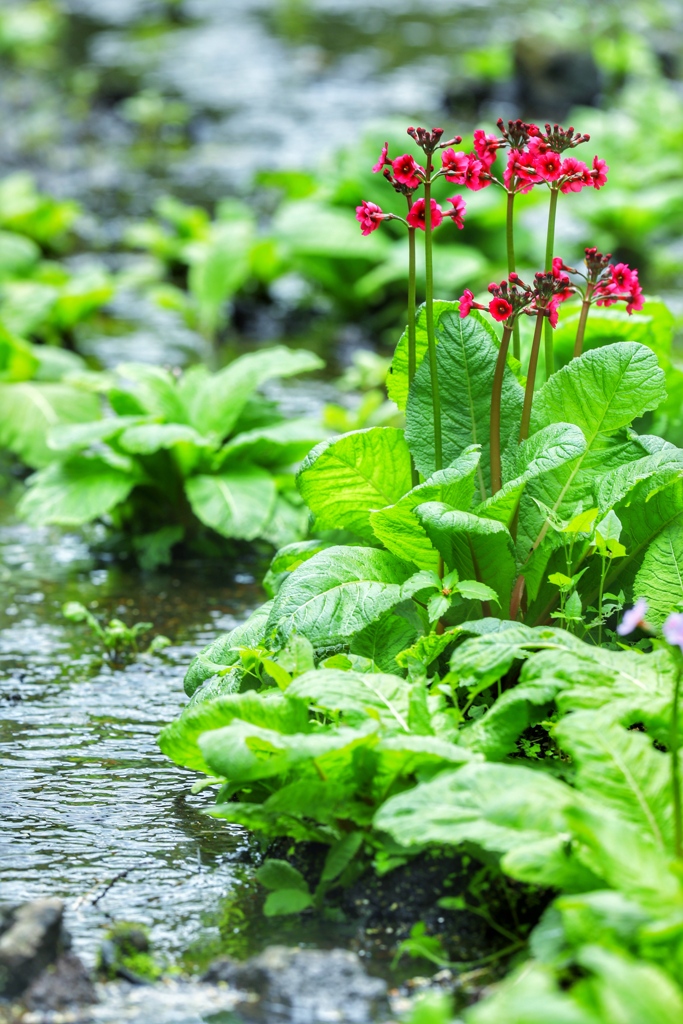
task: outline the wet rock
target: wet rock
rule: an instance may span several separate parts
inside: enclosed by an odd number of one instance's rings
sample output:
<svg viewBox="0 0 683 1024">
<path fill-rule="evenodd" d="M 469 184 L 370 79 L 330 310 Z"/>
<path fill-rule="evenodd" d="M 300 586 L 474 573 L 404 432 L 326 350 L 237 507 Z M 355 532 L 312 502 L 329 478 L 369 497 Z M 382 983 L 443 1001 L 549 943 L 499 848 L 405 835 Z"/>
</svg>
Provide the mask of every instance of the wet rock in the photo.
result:
<svg viewBox="0 0 683 1024">
<path fill-rule="evenodd" d="M 47 968 L 29 987 L 22 998 L 28 1010 L 42 1010 L 57 1011 L 77 1006 L 89 1005 L 98 1001 L 93 983 L 85 966 L 79 958 L 70 953 L 65 953 L 52 965 Z"/>
<path fill-rule="evenodd" d="M 68 944 L 68 939 L 62 927 L 63 912 L 64 908 L 61 899 L 47 898 L 32 901 L 5 909 L 0 915 L 3 930 L 0 936 L 0 994 L 6 997 L 18 996 L 34 981 L 47 966 L 54 962 L 60 953 Z"/>
<path fill-rule="evenodd" d="M 239 1006 L 241 1014 L 262 1022 L 281 1021 L 291 1024 L 321 1024 L 325 1022 L 344 1024 L 362 1024 L 388 1016 L 387 987 L 384 980 L 368 976 L 357 954 L 342 949 L 320 950 L 272 946 L 242 964 L 228 958 L 216 961 L 209 969 L 204 980 L 210 982 L 223 981 L 251 995 Z"/>
<path fill-rule="evenodd" d="M 601 73 L 592 55 L 588 50 L 572 49 L 551 40 L 524 37 L 517 42 L 515 49 L 515 74 L 519 106 L 526 116 L 541 118 L 545 120 L 564 120 L 574 106 L 595 106 L 598 102 L 602 85 Z"/>
</svg>

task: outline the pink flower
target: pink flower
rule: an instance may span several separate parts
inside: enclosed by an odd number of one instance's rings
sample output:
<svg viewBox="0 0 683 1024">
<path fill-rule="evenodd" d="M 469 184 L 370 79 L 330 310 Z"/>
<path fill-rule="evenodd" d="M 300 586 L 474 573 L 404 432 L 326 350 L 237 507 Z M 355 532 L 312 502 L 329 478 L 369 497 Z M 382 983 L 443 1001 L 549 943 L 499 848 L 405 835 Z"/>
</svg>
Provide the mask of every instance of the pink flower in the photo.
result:
<svg viewBox="0 0 683 1024">
<path fill-rule="evenodd" d="M 631 609 L 627 610 L 624 614 L 621 622 L 617 626 L 617 633 L 621 636 L 625 636 L 631 633 L 637 628 L 647 628 L 644 619 L 648 609 L 647 601 L 643 598 L 639 598 Z M 666 639 L 671 643 L 679 641 L 670 641 L 667 635 Z M 680 617 L 683 624 L 683 614 Z M 666 637 L 666 622 L 664 628 Z"/>
<path fill-rule="evenodd" d="M 472 154 L 468 157 L 467 168 L 465 172 L 463 184 L 472 191 L 479 191 L 490 184 L 490 179 L 483 176 L 488 174 L 488 170 L 481 161 Z"/>
<path fill-rule="evenodd" d="M 610 265 L 610 270 L 612 281 L 612 286 L 615 291 L 622 292 L 630 292 L 634 282 L 638 284 L 638 274 L 637 270 L 631 270 L 626 263 L 621 263 L 614 265 Z"/>
<path fill-rule="evenodd" d="M 488 307 L 489 311 L 495 320 L 501 322 L 505 321 L 513 312 L 513 307 L 508 301 L 501 297 L 498 297 L 491 300 Z"/>
<path fill-rule="evenodd" d="M 460 151 L 456 152 L 451 148 L 443 150 L 442 157 L 442 168 L 445 173 L 446 180 L 452 183 L 463 185 L 469 162 L 469 158 L 465 153 Z"/>
<path fill-rule="evenodd" d="M 540 180 L 539 174 L 532 154 L 513 149 L 509 151 L 507 165 L 504 174 L 504 183 L 507 189 L 516 188 L 518 183 L 526 183 L 518 190 L 525 193 L 531 190 L 534 184 Z"/>
<path fill-rule="evenodd" d="M 559 280 L 561 278 L 564 267 L 563 261 L 561 257 L 555 257 L 552 261 L 552 273 L 554 278 Z"/>
<path fill-rule="evenodd" d="M 535 157 L 534 163 L 540 177 L 546 181 L 555 181 L 560 177 L 561 171 L 561 159 L 559 154 L 549 149 L 539 153 Z"/>
<path fill-rule="evenodd" d="M 559 319 L 559 305 L 573 294 L 571 289 L 565 289 L 564 291 L 552 297 L 548 304 L 547 308 L 549 311 L 549 318 L 551 326 L 554 328 L 556 327 Z"/>
<path fill-rule="evenodd" d="M 669 615 L 662 626 L 664 636 L 667 642 L 673 646 L 678 646 L 683 652 L 683 613 L 676 612 Z"/>
<path fill-rule="evenodd" d="M 391 161 L 394 177 L 398 183 L 406 185 L 409 188 L 417 188 L 422 181 L 417 172 L 421 172 L 424 176 L 424 168 L 417 164 L 413 157 L 409 154 L 405 154 Z"/>
<path fill-rule="evenodd" d="M 464 216 L 466 209 L 466 203 L 460 194 L 446 200 L 447 202 L 452 204 L 453 210 L 445 214 L 445 216 L 450 217 L 458 228 L 461 229 L 464 227 Z"/>
<path fill-rule="evenodd" d="M 459 314 L 461 318 L 465 318 L 470 312 L 472 308 L 476 305 L 474 301 L 474 294 L 469 289 L 465 289 L 463 294 L 459 300 Z"/>
<path fill-rule="evenodd" d="M 629 315 L 636 311 L 642 310 L 644 305 L 644 299 L 642 287 L 640 285 L 637 276 L 637 271 L 633 271 L 632 274 L 635 278 L 631 286 L 631 293 L 630 300 L 627 305 L 626 310 Z"/>
<path fill-rule="evenodd" d="M 373 174 L 378 172 L 386 165 L 392 163 L 388 158 L 388 142 L 385 142 L 380 155 L 379 161 L 373 166 L 372 170 Z"/>
<path fill-rule="evenodd" d="M 425 201 L 423 197 L 414 202 L 407 216 L 407 222 L 411 227 L 425 230 Z M 437 204 L 435 200 L 431 198 L 430 202 L 431 218 L 431 226 L 434 228 L 440 225 L 443 219 L 443 215 L 442 208 Z"/>
<path fill-rule="evenodd" d="M 474 147 L 480 161 L 486 170 L 489 170 L 496 158 L 499 141 L 497 137 L 493 135 L 487 135 L 483 129 L 478 129 L 474 131 Z"/>
<path fill-rule="evenodd" d="M 363 201 L 356 209 L 356 218 L 360 224 L 362 233 L 365 237 L 374 231 L 379 227 L 382 220 L 387 219 L 389 215 L 383 213 L 379 206 L 371 202 Z"/>
<path fill-rule="evenodd" d="M 573 157 L 567 157 L 561 164 L 561 173 L 562 183 L 560 186 L 560 191 L 565 194 L 572 192 L 579 192 L 585 187 L 593 184 L 593 179 L 587 165 Z"/>
<path fill-rule="evenodd" d="M 605 161 L 601 159 L 600 160 L 597 155 L 593 159 L 593 169 L 589 172 L 591 176 L 594 188 L 599 189 L 607 182 L 607 173 L 609 168 Z"/>
</svg>

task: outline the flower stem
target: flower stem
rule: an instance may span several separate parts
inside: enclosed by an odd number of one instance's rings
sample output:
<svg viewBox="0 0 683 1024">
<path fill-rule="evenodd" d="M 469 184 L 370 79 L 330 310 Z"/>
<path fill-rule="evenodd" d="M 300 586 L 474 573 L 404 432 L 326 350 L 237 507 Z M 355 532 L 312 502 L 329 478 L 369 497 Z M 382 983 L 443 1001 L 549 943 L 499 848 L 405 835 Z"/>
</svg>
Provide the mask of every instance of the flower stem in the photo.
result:
<svg viewBox="0 0 683 1024">
<path fill-rule="evenodd" d="M 492 393 L 490 423 L 490 454 L 491 476 L 491 492 L 494 496 L 502 487 L 500 431 L 502 392 L 503 379 L 510 339 L 514 329 L 506 325 L 503 331 L 495 368 Z"/>
<path fill-rule="evenodd" d="M 516 261 L 514 243 L 514 206 L 515 192 L 511 190 L 507 192 L 507 204 L 506 227 L 507 252 L 508 276 L 516 270 Z M 519 326 L 515 321 L 513 333 L 513 354 L 519 361 L 521 352 Z"/>
<path fill-rule="evenodd" d="M 683 674 L 683 668 L 679 665 L 675 682 L 671 721 L 670 743 L 671 763 L 671 775 L 674 810 L 675 856 L 679 859 L 683 858 L 683 819 L 681 799 L 681 788 L 679 754 L 679 704 L 681 681 Z"/>
<path fill-rule="evenodd" d="M 543 323 L 545 316 L 541 310 L 537 317 L 528 369 L 519 438 L 520 442 L 528 438 L 535 381 Z"/>
<path fill-rule="evenodd" d="M 416 370 L 416 237 L 416 228 L 408 227 L 409 255 L 408 307 L 408 370 L 409 388 L 412 383 Z M 419 475 L 411 453 L 411 477 L 412 487 L 419 485 Z M 410 207 L 410 199 L 407 203 Z"/>
<path fill-rule="evenodd" d="M 432 240 L 431 189 L 431 175 L 433 170 L 432 157 L 430 152 L 427 156 L 427 164 L 424 188 L 425 210 L 425 269 L 426 285 L 425 298 L 427 331 L 432 397 L 434 441 L 434 460 L 435 470 L 440 470 L 443 464 L 442 449 L 441 413 L 437 369 L 437 359 L 433 313 L 433 263 Z"/>
<path fill-rule="evenodd" d="M 591 298 L 595 286 L 592 282 L 588 282 L 584 300 L 582 304 L 573 353 L 573 357 L 576 358 L 582 354 L 585 329 L 590 308 Z"/>
<path fill-rule="evenodd" d="M 552 266 L 555 232 L 557 203 L 560 190 L 555 186 L 551 186 L 546 243 L 545 264 L 545 272 L 552 271 Z M 554 371 L 553 329 L 548 319 L 545 326 L 545 365 L 546 381 Z"/>
</svg>

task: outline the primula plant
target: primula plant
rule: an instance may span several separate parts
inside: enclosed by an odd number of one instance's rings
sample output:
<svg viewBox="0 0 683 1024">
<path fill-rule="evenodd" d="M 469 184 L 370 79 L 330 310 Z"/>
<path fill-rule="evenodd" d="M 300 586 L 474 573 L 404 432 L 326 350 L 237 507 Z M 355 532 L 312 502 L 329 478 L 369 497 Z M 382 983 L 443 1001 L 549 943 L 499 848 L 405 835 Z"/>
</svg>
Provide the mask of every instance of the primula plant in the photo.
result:
<svg viewBox="0 0 683 1024">
<path fill-rule="evenodd" d="M 197 545 L 206 533 L 243 541 L 263 540 L 276 547 L 304 536 L 308 518 L 294 487 L 293 469 L 325 431 L 312 418 L 284 419 L 276 405 L 259 392 L 268 380 L 318 369 L 323 363 L 310 352 L 276 348 L 242 356 L 214 375 L 201 365 L 190 369 L 178 378 L 166 370 L 142 364 L 123 364 L 114 373 L 77 376 L 83 388 L 91 387 L 104 398 L 101 406 L 96 394 L 85 394 L 86 422 L 60 423 L 49 431 L 42 469 L 28 480 L 29 488 L 19 504 L 19 513 L 33 524 L 55 524 L 74 527 L 103 518 L 131 538 L 140 563 L 147 568 L 169 563 L 171 547 L 181 542 Z"/>
<path fill-rule="evenodd" d="M 515 993 L 548 998 L 558 1020 L 611 1023 L 609 998 L 629 1006 L 629 970 L 660 999 L 672 1024 L 683 1004 L 679 935 L 681 833 L 678 606 L 683 600 L 683 452 L 656 435 L 640 434 L 632 426 L 665 399 L 664 373 L 653 350 L 629 338 L 630 318 L 644 303 L 637 272 L 589 248 L 582 273 L 553 251 L 558 197 L 605 185 L 607 168 L 597 155 L 590 166 L 565 153 L 589 141 L 572 128 L 499 123 L 500 135 L 475 134 L 473 154 L 456 151 L 457 137 L 442 143 L 443 131 L 408 129 L 424 156 L 390 158 L 386 145 L 375 168 L 406 201 L 405 219 L 366 202 L 356 209 L 362 233 L 375 232 L 387 219 L 403 220 L 409 236 L 408 326 L 398 342 L 388 379 L 388 394 L 405 413 L 405 429 L 380 425 L 321 442 L 303 461 L 296 480 L 319 537 L 279 550 L 264 581 L 271 599 L 233 632 L 214 641 L 192 664 L 184 681 L 191 705 L 162 733 L 161 748 L 182 765 L 205 772 L 220 786 L 215 814 L 269 836 L 313 841 L 330 847 L 316 893 L 280 865 L 266 872 L 269 914 L 318 906 L 329 887 L 350 881 L 368 866 L 385 873 L 432 848 L 465 846 L 493 870 L 559 895 L 532 934 L 532 973 L 473 1011 L 472 1021 L 529 1020 Z M 481 303 L 468 288 L 458 302 L 433 295 L 432 236 L 447 219 L 430 190 L 440 176 L 475 192 L 492 185 L 505 189 L 508 201 L 508 274 Z M 546 265 L 523 281 L 514 263 L 515 210 L 525 193 L 540 186 L 550 191 Z M 592 307 L 624 303 L 626 314 L 606 344 L 583 351 Z M 564 303 L 578 296 L 573 358 L 555 371 L 555 331 L 561 327 Z M 513 916 L 493 930 L 508 939 L 493 958 L 522 950 L 528 938 Z M 416 232 L 424 232 L 426 301 L 415 308 Z M 463 197 L 453 196 L 450 220 L 463 220 Z M 525 317 L 532 324 L 531 343 L 523 346 Z M 621 925 L 610 932 L 609 914 L 616 908 Z M 499 151 L 507 153 L 502 174 L 494 171 Z M 344 543 L 334 543 L 333 530 L 345 530 Z M 536 372 L 544 348 L 545 380 Z M 443 908 L 464 906 L 458 896 Z M 617 631 L 618 616 L 633 604 Z"/>
</svg>

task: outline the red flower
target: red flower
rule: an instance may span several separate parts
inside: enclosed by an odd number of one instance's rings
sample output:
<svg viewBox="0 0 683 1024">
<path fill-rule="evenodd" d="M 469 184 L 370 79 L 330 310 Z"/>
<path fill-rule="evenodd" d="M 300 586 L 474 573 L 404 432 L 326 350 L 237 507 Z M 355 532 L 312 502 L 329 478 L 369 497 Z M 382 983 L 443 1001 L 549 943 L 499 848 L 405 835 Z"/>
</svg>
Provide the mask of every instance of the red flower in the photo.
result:
<svg viewBox="0 0 683 1024">
<path fill-rule="evenodd" d="M 631 272 L 632 276 L 631 291 L 630 300 L 627 305 L 626 310 L 629 315 L 636 311 L 642 310 L 644 305 L 644 298 L 642 288 L 638 280 L 638 275 L 636 270 Z"/>
<path fill-rule="evenodd" d="M 463 152 L 456 152 L 451 148 L 443 150 L 442 157 L 442 168 L 445 172 L 446 180 L 452 183 L 460 184 L 464 184 L 469 161 L 469 157 Z"/>
<path fill-rule="evenodd" d="M 573 157 L 568 157 L 561 163 L 561 173 L 562 183 L 560 186 L 560 191 L 565 194 L 572 192 L 579 192 L 585 187 L 593 184 L 593 179 L 587 165 Z"/>
<path fill-rule="evenodd" d="M 411 227 L 425 230 L 425 201 L 423 197 L 414 202 L 407 216 L 407 222 Z M 431 219 L 431 226 L 434 228 L 440 225 L 443 219 L 443 213 L 441 208 L 434 199 L 430 199 Z"/>
<path fill-rule="evenodd" d="M 416 188 L 421 184 L 421 179 L 418 175 L 418 171 L 424 175 L 424 168 L 417 164 L 413 157 L 409 154 L 405 154 L 392 161 L 392 166 L 394 177 L 396 181 L 410 188 Z"/>
<path fill-rule="evenodd" d="M 378 172 L 386 165 L 392 163 L 388 158 L 388 142 L 385 142 L 380 155 L 379 161 L 373 166 L 372 170 L 373 174 Z"/>
<path fill-rule="evenodd" d="M 513 312 L 513 307 L 508 301 L 501 297 L 497 297 L 492 299 L 489 304 L 488 309 L 495 320 L 501 322 L 505 321 Z"/>
<path fill-rule="evenodd" d="M 568 288 L 552 297 L 548 303 L 547 308 L 549 311 L 549 319 L 552 327 L 555 328 L 557 325 L 559 317 L 559 305 L 573 294 L 573 290 Z"/>
<path fill-rule="evenodd" d="M 371 202 L 363 201 L 356 209 L 356 218 L 360 224 L 362 233 L 365 237 L 377 229 L 380 225 L 381 221 L 389 216 L 383 212 L 379 206 Z"/>
<path fill-rule="evenodd" d="M 445 214 L 445 216 L 450 217 L 458 228 L 461 229 L 464 227 L 464 216 L 466 208 L 466 204 L 461 195 L 458 195 L 445 200 L 453 205 L 453 210 Z"/>
<path fill-rule="evenodd" d="M 474 301 L 474 294 L 469 289 L 465 289 L 463 294 L 458 301 L 459 301 L 459 314 L 461 318 L 465 318 L 476 304 Z"/>
<path fill-rule="evenodd" d="M 489 170 L 496 158 L 499 141 L 497 137 L 493 135 L 487 135 L 483 129 L 478 129 L 474 131 L 474 147 L 478 157 L 485 169 Z"/>
<path fill-rule="evenodd" d="M 600 159 L 596 155 L 593 159 L 593 169 L 589 172 L 591 176 L 593 187 L 599 189 L 606 183 L 607 179 L 608 166 L 604 160 Z"/>
<path fill-rule="evenodd" d="M 540 177 L 546 181 L 555 181 L 560 177 L 561 171 L 561 160 L 560 155 L 549 149 L 539 153 L 535 157 L 534 163 Z"/>
</svg>

